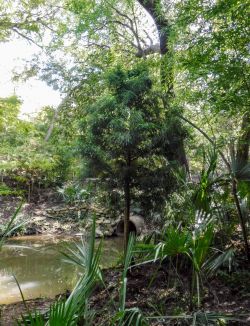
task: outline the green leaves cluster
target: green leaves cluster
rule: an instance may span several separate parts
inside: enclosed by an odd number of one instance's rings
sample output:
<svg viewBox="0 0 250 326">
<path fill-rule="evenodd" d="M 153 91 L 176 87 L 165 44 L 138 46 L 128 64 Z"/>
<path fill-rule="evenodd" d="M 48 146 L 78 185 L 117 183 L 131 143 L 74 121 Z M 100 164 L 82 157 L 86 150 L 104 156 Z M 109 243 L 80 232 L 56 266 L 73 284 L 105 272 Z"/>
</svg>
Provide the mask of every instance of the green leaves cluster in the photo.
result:
<svg viewBox="0 0 250 326">
<path fill-rule="evenodd" d="M 178 6 L 179 14 L 175 25 L 176 37 L 175 41 L 178 46 L 176 60 L 181 79 L 177 80 L 179 90 L 177 94 L 182 106 L 187 107 L 192 106 L 192 113 L 196 112 L 197 116 L 193 116 L 194 120 L 199 119 L 199 124 L 204 124 L 208 131 L 219 144 L 228 143 L 238 136 L 240 120 L 249 109 L 249 66 L 248 62 L 249 52 L 249 3 L 235 0 L 205 1 L 193 0 L 181 1 Z M 229 136 L 228 128 L 232 129 Z"/>
<path fill-rule="evenodd" d="M 68 140 L 62 138 L 58 139 L 57 135 L 61 133 L 55 125 L 54 133 L 49 142 L 45 142 L 45 137 L 53 116 L 54 109 L 50 108 L 45 108 L 35 120 L 31 121 L 27 121 L 23 120 L 19 117 L 19 113 L 21 101 L 15 96 L 0 99 L 0 135 L 1 139 L 0 158 L 0 173 L 3 179 L 11 189 L 4 194 L 18 194 L 30 191 L 33 186 L 38 187 L 45 187 L 52 184 L 56 184 L 62 182 L 67 173 L 70 164 L 73 160 L 69 150 L 67 148 L 68 144 Z"/>
<path fill-rule="evenodd" d="M 125 178 L 129 178 L 130 187 L 138 190 L 134 192 L 134 196 L 140 191 L 145 192 L 148 200 L 150 200 L 147 194 L 150 192 L 151 197 L 154 192 L 161 194 L 161 199 L 165 198 L 171 186 L 165 182 L 168 176 L 168 182 L 171 183 L 170 167 L 166 158 L 164 144 L 160 140 L 166 123 L 164 110 L 151 88 L 152 84 L 147 67 L 143 63 L 130 70 L 123 69 L 119 66 L 109 73 L 106 80 L 106 84 L 108 88 L 105 95 L 101 97 L 97 102 L 86 109 L 86 113 L 81 122 L 82 136 L 80 146 L 83 157 L 87 161 L 89 173 L 96 177 L 101 177 L 107 180 L 111 183 L 113 188 L 123 188 Z"/>
</svg>

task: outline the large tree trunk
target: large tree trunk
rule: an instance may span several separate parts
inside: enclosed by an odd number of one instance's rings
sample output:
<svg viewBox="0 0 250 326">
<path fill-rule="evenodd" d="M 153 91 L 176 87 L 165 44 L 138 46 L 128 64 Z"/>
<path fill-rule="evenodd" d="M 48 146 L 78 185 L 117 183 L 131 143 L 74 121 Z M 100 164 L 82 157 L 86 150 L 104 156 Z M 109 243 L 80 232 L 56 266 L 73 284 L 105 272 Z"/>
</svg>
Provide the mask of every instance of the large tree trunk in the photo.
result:
<svg viewBox="0 0 250 326">
<path fill-rule="evenodd" d="M 168 21 L 162 12 L 161 7 L 161 0 L 138 0 L 141 6 L 150 14 L 154 21 L 159 35 L 160 49 L 160 53 L 162 57 L 161 64 L 161 80 L 163 87 L 165 90 L 165 96 L 167 100 L 164 104 L 168 106 L 168 103 L 174 95 L 173 88 L 173 78 L 172 71 L 167 70 L 166 64 L 166 56 L 169 55 L 169 38 L 170 26 Z M 178 162 L 179 165 L 184 167 L 189 174 L 189 168 L 184 146 L 184 139 L 180 139 L 178 143 L 178 147 L 174 153 L 166 154 L 168 160 Z"/>
<path fill-rule="evenodd" d="M 249 262 L 250 262 L 250 251 L 248 241 L 247 227 L 246 226 L 245 219 L 242 213 L 241 209 L 240 204 L 237 193 L 237 182 L 234 178 L 232 186 L 232 191 L 234 198 L 240 222 L 241 226 L 244 243 L 246 255 Z"/>
<path fill-rule="evenodd" d="M 237 148 L 237 161 L 240 162 L 241 165 L 244 166 L 249 162 L 249 156 L 250 136 L 250 111 L 249 111 L 244 114 L 241 127 L 241 134 L 238 141 Z"/>
<path fill-rule="evenodd" d="M 160 53 L 163 55 L 167 53 L 168 53 L 168 37 L 169 25 L 167 20 L 161 12 L 161 7 L 160 0 L 138 0 L 138 1 L 143 8 L 150 14 L 154 21 L 157 28 L 159 34 L 160 48 Z"/>
<path fill-rule="evenodd" d="M 237 146 L 236 158 L 238 163 L 240 167 L 242 167 L 246 166 L 249 162 L 249 158 L 250 136 L 250 111 L 247 111 L 243 116 L 240 134 Z M 234 182 L 233 187 L 233 194 L 234 196 L 237 209 L 240 220 L 243 236 L 245 245 L 245 249 L 249 262 L 250 260 L 250 250 L 248 242 L 248 235 L 245 218 L 241 211 L 241 209 L 237 193 L 237 185 L 236 181 L 232 181 Z"/>
<path fill-rule="evenodd" d="M 138 1 L 146 11 L 150 14 L 153 19 L 158 32 L 159 37 L 159 41 L 160 53 L 162 57 L 161 64 L 161 81 L 168 96 L 172 96 L 171 95 L 173 91 L 173 86 L 172 75 L 171 71 L 167 71 L 166 65 L 165 63 L 166 55 L 169 54 L 169 46 L 168 42 L 170 27 L 168 21 L 164 16 L 161 11 L 161 7 L 160 0 L 138 0 Z"/>
</svg>

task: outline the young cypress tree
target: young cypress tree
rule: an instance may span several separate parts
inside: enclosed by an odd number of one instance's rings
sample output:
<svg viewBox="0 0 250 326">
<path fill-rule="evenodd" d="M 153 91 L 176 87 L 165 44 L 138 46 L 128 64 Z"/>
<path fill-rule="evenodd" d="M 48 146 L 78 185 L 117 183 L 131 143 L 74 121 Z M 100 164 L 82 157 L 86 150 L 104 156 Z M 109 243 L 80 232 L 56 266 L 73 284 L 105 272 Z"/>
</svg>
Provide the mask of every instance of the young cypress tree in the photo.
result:
<svg viewBox="0 0 250 326">
<path fill-rule="evenodd" d="M 132 192 L 144 192 L 146 200 L 150 201 L 150 196 L 160 197 L 165 200 L 166 194 L 172 186 L 173 180 L 165 154 L 166 148 L 166 142 L 159 141 L 163 136 L 164 130 L 166 129 L 164 109 L 159 104 L 152 90 L 152 83 L 147 68 L 142 64 L 131 70 L 124 70 L 119 66 L 109 73 L 107 77 L 108 91 L 93 105 L 87 108 L 82 123 L 82 136 L 81 143 L 82 153 L 92 176 L 101 177 L 105 180 L 111 182 L 114 188 L 122 189 L 124 194 L 124 249 L 126 253 L 129 233 L 129 219 L 131 207 L 131 198 Z"/>
</svg>

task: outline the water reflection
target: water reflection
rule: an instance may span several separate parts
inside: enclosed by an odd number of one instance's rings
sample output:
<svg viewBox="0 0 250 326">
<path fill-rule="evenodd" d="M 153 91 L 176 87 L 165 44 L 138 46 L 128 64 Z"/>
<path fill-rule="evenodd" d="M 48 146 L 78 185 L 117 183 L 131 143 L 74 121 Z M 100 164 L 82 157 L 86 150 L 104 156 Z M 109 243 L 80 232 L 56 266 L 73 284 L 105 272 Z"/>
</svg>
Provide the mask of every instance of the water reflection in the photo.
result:
<svg viewBox="0 0 250 326">
<path fill-rule="evenodd" d="M 78 279 L 80 272 L 75 266 L 66 263 L 62 261 L 62 257 L 59 251 L 62 241 L 72 241 L 72 238 L 60 238 L 40 236 L 31 236 L 29 237 L 21 237 L 14 240 L 10 240 L 2 249 L 0 256 L 0 304 L 20 301 L 21 297 L 16 283 L 12 274 L 14 274 L 20 285 L 24 295 L 25 299 L 41 297 L 52 297 L 68 289 L 72 289 Z M 122 242 L 121 238 L 104 239 L 102 262 L 103 266 L 111 266 L 118 258 L 122 249 Z"/>
</svg>

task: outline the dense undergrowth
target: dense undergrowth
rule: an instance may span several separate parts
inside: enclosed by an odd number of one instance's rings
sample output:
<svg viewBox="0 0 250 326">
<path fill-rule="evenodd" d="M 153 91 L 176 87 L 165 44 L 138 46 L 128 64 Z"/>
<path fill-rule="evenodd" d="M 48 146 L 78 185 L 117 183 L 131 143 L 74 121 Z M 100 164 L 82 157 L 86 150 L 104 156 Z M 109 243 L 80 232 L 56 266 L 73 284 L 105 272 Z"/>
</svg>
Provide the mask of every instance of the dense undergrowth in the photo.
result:
<svg viewBox="0 0 250 326">
<path fill-rule="evenodd" d="M 17 324 L 22 325 L 168 325 L 219 325 L 224 324 L 243 325 L 248 317 L 247 306 L 243 305 L 238 311 L 229 312 L 224 308 L 221 312 L 213 302 L 221 300 L 221 294 L 216 292 L 219 288 L 218 282 L 225 285 L 220 289 L 243 286 L 240 295 L 242 299 L 247 296 L 249 284 L 247 267 L 247 263 L 244 259 L 239 266 L 241 252 L 235 248 L 230 248 L 223 252 L 213 247 L 213 236 L 215 232 L 215 226 L 211 221 L 209 224 L 201 223 L 194 228 L 193 232 L 181 228 L 177 229 L 170 227 L 158 234 L 158 239 L 153 240 L 152 236 L 137 242 L 134 235 L 130 236 L 128 248 L 122 267 L 110 270 L 100 270 L 101 243 L 94 251 L 95 235 L 95 218 L 88 243 L 64 249 L 63 255 L 65 260 L 69 263 L 78 265 L 82 270 L 82 275 L 67 299 L 60 298 L 52 304 L 49 310 L 43 313 L 27 310 Z"/>
</svg>

